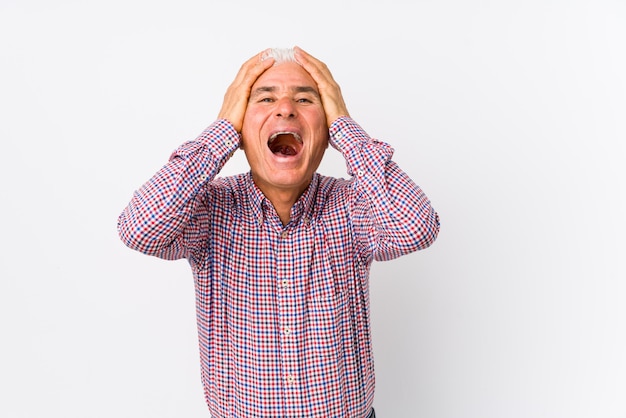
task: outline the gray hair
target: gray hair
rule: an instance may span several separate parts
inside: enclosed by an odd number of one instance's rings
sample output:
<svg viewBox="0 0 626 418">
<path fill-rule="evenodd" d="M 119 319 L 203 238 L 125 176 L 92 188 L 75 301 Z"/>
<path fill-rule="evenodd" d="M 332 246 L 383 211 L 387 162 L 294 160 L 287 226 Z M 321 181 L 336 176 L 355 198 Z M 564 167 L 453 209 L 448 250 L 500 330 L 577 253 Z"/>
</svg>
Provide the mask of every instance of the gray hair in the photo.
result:
<svg viewBox="0 0 626 418">
<path fill-rule="evenodd" d="M 265 57 L 272 57 L 275 61 L 273 65 L 275 65 L 286 62 L 297 62 L 295 58 L 294 49 L 292 48 L 272 48 L 266 51 Z"/>
</svg>

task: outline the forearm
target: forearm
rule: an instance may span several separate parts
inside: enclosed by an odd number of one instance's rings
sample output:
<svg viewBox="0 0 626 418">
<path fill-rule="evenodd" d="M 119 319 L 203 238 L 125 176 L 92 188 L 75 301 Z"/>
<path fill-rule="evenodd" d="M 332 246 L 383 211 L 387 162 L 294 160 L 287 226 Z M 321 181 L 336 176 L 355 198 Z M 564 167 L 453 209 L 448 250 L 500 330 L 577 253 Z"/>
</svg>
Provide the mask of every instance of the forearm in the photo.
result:
<svg viewBox="0 0 626 418">
<path fill-rule="evenodd" d="M 168 163 L 163 167 L 134 194 L 130 202 L 118 219 L 118 232 L 123 242 L 131 248 L 144 253 L 172 259 L 185 257 L 188 249 L 189 235 L 185 233 L 199 204 L 199 193 L 205 184 L 214 178 L 239 145 L 239 136 L 231 125 L 226 121 L 218 120 L 206 129 L 197 139 L 184 143 L 172 155 Z"/>
<path fill-rule="evenodd" d="M 331 144 L 342 153 L 346 161 L 348 173 L 353 177 L 353 196 L 350 208 L 355 234 L 376 260 L 388 260 L 418 250 L 426 248 L 434 242 L 439 232 L 439 219 L 428 198 L 423 192 L 396 163 L 392 161 L 393 149 L 387 144 L 370 138 L 361 127 L 349 118 L 339 118 L 330 126 Z"/>
</svg>

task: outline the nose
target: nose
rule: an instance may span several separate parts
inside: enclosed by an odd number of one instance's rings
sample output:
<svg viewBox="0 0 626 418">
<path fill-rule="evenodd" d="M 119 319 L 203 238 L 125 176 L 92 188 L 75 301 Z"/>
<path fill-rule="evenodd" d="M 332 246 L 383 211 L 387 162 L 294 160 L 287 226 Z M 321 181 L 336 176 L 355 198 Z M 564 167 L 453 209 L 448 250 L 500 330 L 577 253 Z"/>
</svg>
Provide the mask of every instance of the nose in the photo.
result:
<svg viewBox="0 0 626 418">
<path fill-rule="evenodd" d="M 289 98 L 282 98 L 277 101 L 275 112 L 276 113 L 276 117 L 280 117 L 293 118 L 296 116 L 296 108 L 294 102 Z"/>
</svg>

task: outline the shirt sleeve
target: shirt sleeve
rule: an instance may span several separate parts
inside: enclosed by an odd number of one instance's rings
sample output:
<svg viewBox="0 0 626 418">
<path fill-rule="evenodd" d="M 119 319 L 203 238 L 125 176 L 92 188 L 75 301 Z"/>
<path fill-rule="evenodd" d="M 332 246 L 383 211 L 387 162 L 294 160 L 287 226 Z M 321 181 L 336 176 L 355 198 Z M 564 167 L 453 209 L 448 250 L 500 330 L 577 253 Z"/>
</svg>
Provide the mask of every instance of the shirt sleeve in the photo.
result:
<svg viewBox="0 0 626 418">
<path fill-rule="evenodd" d="M 188 258 L 191 252 L 203 243 L 203 235 L 207 234 L 206 216 L 201 216 L 201 191 L 218 173 L 240 144 L 240 137 L 232 125 L 225 120 L 218 120 L 212 124 L 196 139 L 185 143 L 175 150 L 166 164 L 134 194 L 130 202 L 118 218 L 118 232 L 122 241 L 129 247 L 146 254 L 168 259 Z"/>
<path fill-rule="evenodd" d="M 425 194 L 392 159 L 393 149 L 388 144 L 373 139 L 354 121 L 348 117 L 341 117 L 332 123 L 330 130 L 330 144 L 341 152 L 346 161 L 348 174 L 352 176 L 352 192 L 349 203 L 350 217 L 354 235 L 365 255 L 379 261 L 389 260 L 430 246 L 437 238 L 440 226 L 438 215 Z"/>
</svg>

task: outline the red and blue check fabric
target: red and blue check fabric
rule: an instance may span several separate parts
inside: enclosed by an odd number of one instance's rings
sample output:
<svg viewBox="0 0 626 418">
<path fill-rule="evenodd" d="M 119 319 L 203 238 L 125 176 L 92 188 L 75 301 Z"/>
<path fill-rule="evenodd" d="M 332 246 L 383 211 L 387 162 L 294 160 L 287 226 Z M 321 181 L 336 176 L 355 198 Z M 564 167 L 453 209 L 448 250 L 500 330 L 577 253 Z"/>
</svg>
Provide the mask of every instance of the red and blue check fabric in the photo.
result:
<svg viewBox="0 0 626 418">
<path fill-rule="evenodd" d="M 253 182 L 250 172 L 220 179 L 216 175 L 240 144 L 240 137 L 228 121 L 217 120 L 195 140 L 186 143 L 174 152 L 169 162 L 136 192 L 119 218 L 118 229 L 124 243 L 135 250 L 166 259 L 188 259 L 195 279 L 197 320 L 203 388 L 212 417 L 367 417 L 373 402 L 375 381 L 370 329 L 369 271 L 372 260 L 388 260 L 427 247 L 435 240 L 439 230 L 439 218 L 422 190 L 391 160 L 393 150 L 388 145 L 370 138 L 352 119 L 343 116 L 330 127 L 330 143 L 344 155 L 351 179 L 337 179 L 315 174 L 310 185 L 292 209 L 290 222 L 284 227 L 271 204 Z"/>
</svg>

